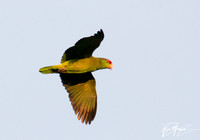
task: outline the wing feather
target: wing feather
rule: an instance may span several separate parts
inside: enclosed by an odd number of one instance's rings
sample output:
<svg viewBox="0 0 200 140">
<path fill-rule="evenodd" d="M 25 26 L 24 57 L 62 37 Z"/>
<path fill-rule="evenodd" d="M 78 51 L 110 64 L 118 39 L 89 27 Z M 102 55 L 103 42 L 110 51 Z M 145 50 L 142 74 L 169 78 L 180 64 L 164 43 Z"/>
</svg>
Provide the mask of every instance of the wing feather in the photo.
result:
<svg viewBox="0 0 200 140">
<path fill-rule="evenodd" d="M 89 72 L 90 73 L 76 74 L 60 74 L 60 75 L 63 85 L 69 94 L 69 97 L 72 105 L 76 115 L 77 113 L 78 115 L 78 119 L 82 121 L 83 124 L 85 121 L 85 124 L 89 123 L 89 125 L 94 118 L 96 113 L 97 103 L 96 85 L 95 80 L 91 73 Z"/>
<path fill-rule="evenodd" d="M 97 32 L 97 33 L 92 36 L 88 37 L 85 37 L 76 42 L 75 45 L 67 49 L 64 53 L 62 57 L 61 62 L 62 63 L 68 60 L 73 59 L 81 59 L 90 57 L 96 48 L 98 48 L 100 44 L 104 37 L 104 34 L 102 28 L 101 30 Z"/>
</svg>

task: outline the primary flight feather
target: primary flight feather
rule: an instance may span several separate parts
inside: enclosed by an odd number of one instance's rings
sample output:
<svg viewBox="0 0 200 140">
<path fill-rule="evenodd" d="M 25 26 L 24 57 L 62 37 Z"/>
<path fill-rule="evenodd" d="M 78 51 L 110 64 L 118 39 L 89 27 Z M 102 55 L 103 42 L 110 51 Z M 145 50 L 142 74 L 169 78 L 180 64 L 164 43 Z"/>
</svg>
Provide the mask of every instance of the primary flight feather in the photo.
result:
<svg viewBox="0 0 200 140">
<path fill-rule="evenodd" d="M 82 123 L 88 124 L 86 123 L 92 123 L 90 122 L 94 119 L 96 112 L 97 104 L 96 83 L 94 78 L 91 72 L 101 69 L 112 69 L 112 63 L 109 59 L 103 58 L 97 58 L 92 56 L 92 54 L 96 48 L 98 48 L 100 44 L 104 37 L 104 34 L 102 30 L 101 30 L 92 36 L 88 37 L 86 37 L 81 39 L 73 46 L 67 49 L 64 53 L 61 60 L 61 64 L 40 68 L 40 72 L 44 74 L 55 73 L 59 73 L 63 85 L 69 94 L 69 97 L 72 105 L 76 115 L 77 113 L 79 121 L 81 119 Z"/>
</svg>

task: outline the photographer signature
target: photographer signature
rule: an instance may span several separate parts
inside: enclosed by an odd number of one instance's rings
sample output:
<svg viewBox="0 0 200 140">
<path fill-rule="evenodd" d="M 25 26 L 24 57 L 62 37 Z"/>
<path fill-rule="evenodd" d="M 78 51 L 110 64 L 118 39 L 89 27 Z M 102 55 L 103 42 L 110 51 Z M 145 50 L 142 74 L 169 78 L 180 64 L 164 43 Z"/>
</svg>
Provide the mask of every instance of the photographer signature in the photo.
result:
<svg viewBox="0 0 200 140">
<path fill-rule="evenodd" d="M 192 129 L 191 126 L 192 126 L 191 124 L 185 125 L 181 125 L 177 122 L 167 122 L 169 123 L 165 123 L 163 128 L 162 131 L 162 136 L 160 137 L 165 137 L 169 135 L 176 136 L 182 136 L 188 133 L 195 131 L 200 131 L 200 129 Z"/>
</svg>

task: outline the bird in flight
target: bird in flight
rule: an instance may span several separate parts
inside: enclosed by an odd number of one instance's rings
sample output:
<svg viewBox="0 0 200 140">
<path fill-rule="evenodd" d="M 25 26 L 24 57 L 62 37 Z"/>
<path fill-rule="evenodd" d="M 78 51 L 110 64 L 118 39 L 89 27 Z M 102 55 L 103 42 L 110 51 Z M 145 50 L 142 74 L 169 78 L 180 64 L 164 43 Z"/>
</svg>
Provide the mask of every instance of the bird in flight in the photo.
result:
<svg viewBox="0 0 200 140">
<path fill-rule="evenodd" d="M 80 121 L 81 118 L 82 123 L 88 124 L 87 123 L 91 124 L 91 121 L 93 121 L 95 117 L 97 106 L 96 81 L 91 72 L 102 69 L 112 69 L 113 66 L 111 61 L 109 59 L 103 58 L 93 57 L 92 55 L 95 49 L 99 47 L 100 44 L 104 37 L 104 34 L 102 29 L 95 34 L 94 35 L 89 37 L 85 37 L 81 39 L 73 46 L 67 49 L 64 53 L 61 60 L 61 64 L 57 65 L 49 66 L 41 68 L 39 71 L 44 74 L 57 73 L 59 74 L 63 85 L 69 94 L 69 97 L 73 108 L 75 112 L 75 114 L 78 114 L 77 117 Z"/>
</svg>

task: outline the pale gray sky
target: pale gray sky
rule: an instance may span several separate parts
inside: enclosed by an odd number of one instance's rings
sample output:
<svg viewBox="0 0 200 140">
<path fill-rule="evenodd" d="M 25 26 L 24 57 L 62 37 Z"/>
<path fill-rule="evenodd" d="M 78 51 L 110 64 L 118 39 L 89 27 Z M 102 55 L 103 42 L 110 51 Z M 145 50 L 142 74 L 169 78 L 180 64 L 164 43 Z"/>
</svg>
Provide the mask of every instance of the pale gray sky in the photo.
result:
<svg viewBox="0 0 200 140">
<path fill-rule="evenodd" d="M 199 111 L 200 105 L 200 63 L 199 65 L 200 57 L 200 0 L 194 0 L 109 0 L 78 0 L 69 1 L 65 0 L 31 0 L 27 1 L 23 0 L 0 0 L 0 44 L 1 48 L 0 55 L 1 70 L 0 81 L 0 140 L 65 140 L 69 139 L 78 140 L 100 140 L 104 139 L 127 140 L 145 140 L 149 139 L 156 140 L 174 140 L 178 139 L 185 140 L 199 140 L 200 136 L 200 131 L 194 131 L 181 136 L 170 134 L 165 137 L 161 137 L 163 128 L 165 123 L 174 122 L 180 123 L 179 128 L 183 128 L 191 124 L 190 129 L 200 129 L 200 115 Z M 91 125 L 86 125 L 77 120 L 68 98 L 68 94 L 62 85 L 59 76 L 55 74 L 49 75 L 44 75 L 39 72 L 39 68 L 50 65 L 59 64 L 63 52 L 81 38 L 86 36 L 90 36 L 97 32 L 101 27 L 104 31 L 105 37 L 99 48 L 95 52 L 93 56 L 109 58 L 113 63 L 113 71 L 105 70 L 94 72 L 97 84 L 98 103 L 96 116 Z"/>
</svg>

